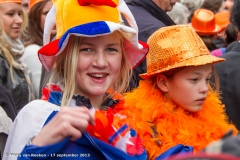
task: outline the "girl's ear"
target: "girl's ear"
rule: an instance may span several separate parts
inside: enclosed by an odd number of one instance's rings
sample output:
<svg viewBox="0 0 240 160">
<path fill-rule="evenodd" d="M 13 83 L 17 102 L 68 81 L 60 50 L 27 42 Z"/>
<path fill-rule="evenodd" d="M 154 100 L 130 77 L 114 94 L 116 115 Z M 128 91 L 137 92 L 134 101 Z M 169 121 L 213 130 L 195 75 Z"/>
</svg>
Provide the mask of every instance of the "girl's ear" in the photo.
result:
<svg viewBox="0 0 240 160">
<path fill-rule="evenodd" d="M 167 77 L 161 74 L 160 73 L 157 77 L 156 82 L 158 87 L 164 92 L 168 92 L 167 81 Z"/>
</svg>

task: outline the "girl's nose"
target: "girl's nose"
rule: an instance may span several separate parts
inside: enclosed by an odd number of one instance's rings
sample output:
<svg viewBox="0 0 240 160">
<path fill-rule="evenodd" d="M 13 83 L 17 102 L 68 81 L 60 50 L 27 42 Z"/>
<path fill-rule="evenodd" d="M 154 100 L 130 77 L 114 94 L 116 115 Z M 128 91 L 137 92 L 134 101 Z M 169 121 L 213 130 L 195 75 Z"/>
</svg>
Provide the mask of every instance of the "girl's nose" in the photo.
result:
<svg viewBox="0 0 240 160">
<path fill-rule="evenodd" d="M 209 86 L 209 84 L 205 82 L 204 82 L 201 87 L 200 92 L 204 94 L 208 92 L 209 88 L 208 84 Z"/>
<path fill-rule="evenodd" d="M 93 65 L 97 67 L 102 68 L 106 67 L 108 63 L 107 62 L 106 55 L 105 57 L 104 51 L 98 51 L 98 52 L 95 57 L 93 63 Z"/>
<path fill-rule="evenodd" d="M 16 14 L 15 19 L 15 23 L 20 24 L 22 23 L 22 17 L 21 19 L 20 15 Z"/>
</svg>

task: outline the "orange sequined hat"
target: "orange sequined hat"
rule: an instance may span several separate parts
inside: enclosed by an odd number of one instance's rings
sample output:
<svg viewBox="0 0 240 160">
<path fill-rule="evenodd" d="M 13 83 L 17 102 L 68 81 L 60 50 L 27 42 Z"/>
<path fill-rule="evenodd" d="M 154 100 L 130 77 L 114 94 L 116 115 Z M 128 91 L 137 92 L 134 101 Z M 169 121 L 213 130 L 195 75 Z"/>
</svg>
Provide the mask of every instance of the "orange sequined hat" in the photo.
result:
<svg viewBox="0 0 240 160">
<path fill-rule="evenodd" d="M 216 24 L 220 26 L 222 31 L 224 29 L 225 29 L 230 22 L 229 18 L 230 20 L 230 12 L 228 11 L 221 11 L 223 12 L 219 12 L 215 14 L 215 20 Z"/>
<path fill-rule="evenodd" d="M 174 26 L 164 27 L 154 32 L 149 38 L 147 42 L 150 49 L 148 55 L 146 56 L 147 66 L 147 73 L 141 74 L 140 77 L 144 79 L 148 79 L 148 78 L 160 73 L 171 70 L 171 69 L 178 68 L 186 66 L 198 66 L 213 63 L 224 61 L 225 59 L 212 56 L 207 48 L 204 43 L 191 26 L 187 25 L 176 25 Z"/>
<path fill-rule="evenodd" d="M 199 9 L 195 11 L 191 21 L 191 25 L 194 29 L 199 35 L 213 35 L 220 31 L 222 29 L 215 23 L 215 19 L 214 14 L 212 11 L 205 9 Z"/>
<path fill-rule="evenodd" d="M 0 3 L 17 3 L 21 4 L 21 0 L 0 0 Z"/>
<path fill-rule="evenodd" d="M 29 0 L 29 9 L 33 8 L 31 7 L 38 3 L 44 1 L 42 0 Z"/>
</svg>

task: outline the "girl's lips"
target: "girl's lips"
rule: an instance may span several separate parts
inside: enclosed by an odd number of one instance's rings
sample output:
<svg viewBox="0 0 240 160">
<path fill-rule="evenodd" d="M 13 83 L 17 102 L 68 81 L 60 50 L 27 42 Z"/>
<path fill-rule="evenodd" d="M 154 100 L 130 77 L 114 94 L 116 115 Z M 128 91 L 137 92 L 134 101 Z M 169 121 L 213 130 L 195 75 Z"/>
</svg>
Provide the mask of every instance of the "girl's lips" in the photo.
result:
<svg viewBox="0 0 240 160">
<path fill-rule="evenodd" d="M 105 81 L 107 77 L 107 74 L 106 76 L 98 78 L 99 77 L 94 77 L 90 76 L 90 77 L 92 80 L 93 81 L 96 83 L 101 83 L 105 82 Z"/>
<path fill-rule="evenodd" d="M 88 75 L 94 82 L 99 83 L 103 83 L 106 79 L 109 74 L 105 73 L 88 73 Z"/>
<path fill-rule="evenodd" d="M 203 104 L 206 98 L 205 96 L 204 98 L 203 98 L 196 100 L 198 103 Z"/>
<path fill-rule="evenodd" d="M 197 101 L 203 101 L 207 98 L 202 98 Z"/>
</svg>

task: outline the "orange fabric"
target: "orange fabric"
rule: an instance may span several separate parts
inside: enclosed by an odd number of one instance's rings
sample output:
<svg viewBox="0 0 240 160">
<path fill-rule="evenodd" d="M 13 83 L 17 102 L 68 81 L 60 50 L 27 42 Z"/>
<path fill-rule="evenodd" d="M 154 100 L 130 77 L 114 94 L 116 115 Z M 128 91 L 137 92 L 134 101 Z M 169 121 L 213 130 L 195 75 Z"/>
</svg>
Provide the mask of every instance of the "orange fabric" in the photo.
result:
<svg viewBox="0 0 240 160">
<path fill-rule="evenodd" d="M 21 4 L 21 0 L 0 0 L 0 3 L 17 3 Z"/>
<path fill-rule="evenodd" d="M 191 24 L 192 26 L 199 35 L 213 35 L 220 31 L 222 29 L 215 23 L 215 19 L 214 14 L 212 11 L 205 9 L 199 9 L 195 11 L 193 16 L 191 20 Z"/>
<path fill-rule="evenodd" d="M 224 12 L 219 12 L 215 14 L 215 20 L 216 24 L 220 26 L 222 31 L 224 29 L 225 29 L 230 22 L 230 12 L 228 11 L 222 11 Z"/>
<path fill-rule="evenodd" d="M 29 9 L 30 9 L 36 4 L 43 1 L 44 0 L 29 0 Z"/>
<path fill-rule="evenodd" d="M 132 92 L 125 95 L 125 109 L 118 113 L 127 115 L 127 121 L 131 124 L 128 124 L 138 132 L 142 140 L 143 138 L 143 144 L 148 153 L 148 158 L 153 159 L 168 149 L 178 144 L 193 146 L 195 152 L 199 151 L 205 147 L 212 141 L 220 139 L 229 129 L 233 129 L 235 134 L 238 132 L 234 125 L 228 123 L 227 118 L 224 112 L 224 106 L 219 99 L 219 96 L 215 93 L 209 91 L 205 102 L 201 111 L 194 113 L 187 113 L 180 107 L 170 102 L 165 98 L 163 96 L 159 90 L 153 88 L 153 85 L 147 81 L 141 81 L 139 87 Z M 158 134 L 154 136 L 151 126 L 154 126 Z M 161 147 L 156 143 L 161 143 Z"/>
</svg>

